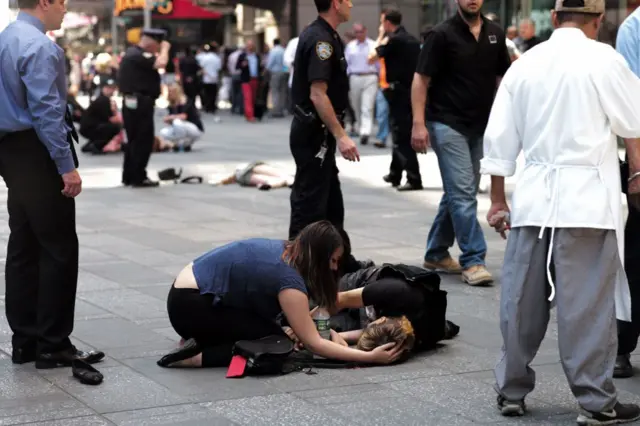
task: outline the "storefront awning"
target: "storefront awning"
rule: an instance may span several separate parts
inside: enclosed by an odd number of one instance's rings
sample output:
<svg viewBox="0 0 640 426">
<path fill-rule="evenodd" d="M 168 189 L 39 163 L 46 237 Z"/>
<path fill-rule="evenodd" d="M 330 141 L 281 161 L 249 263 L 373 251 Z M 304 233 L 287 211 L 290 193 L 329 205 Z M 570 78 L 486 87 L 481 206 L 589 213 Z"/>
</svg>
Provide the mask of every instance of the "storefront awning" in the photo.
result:
<svg viewBox="0 0 640 426">
<path fill-rule="evenodd" d="M 173 9 L 171 13 L 155 13 L 153 17 L 156 19 L 217 19 L 221 18 L 222 14 L 218 12 L 208 10 L 195 4 L 194 0 L 172 0 L 171 3 L 173 3 L 172 8 Z"/>
</svg>

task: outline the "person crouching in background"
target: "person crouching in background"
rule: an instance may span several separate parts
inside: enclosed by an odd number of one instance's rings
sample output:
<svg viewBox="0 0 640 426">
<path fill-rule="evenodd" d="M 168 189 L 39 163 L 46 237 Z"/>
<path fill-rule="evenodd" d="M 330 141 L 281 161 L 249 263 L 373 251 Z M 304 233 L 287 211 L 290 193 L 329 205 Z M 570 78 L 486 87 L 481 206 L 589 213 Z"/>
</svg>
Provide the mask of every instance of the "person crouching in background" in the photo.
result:
<svg viewBox="0 0 640 426">
<path fill-rule="evenodd" d="M 112 97 L 117 88 L 115 81 L 109 77 L 103 77 L 103 81 L 99 83 L 101 87 L 99 95 L 82 114 L 80 121 L 80 128 L 79 133 L 89 141 L 81 148 L 82 152 L 96 154 L 119 151 L 123 140 L 123 120 Z"/>
<path fill-rule="evenodd" d="M 162 138 L 172 143 L 175 151 L 181 150 L 190 151 L 193 143 L 202 136 L 204 129 L 200 116 L 193 102 L 188 102 L 180 85 L 175 83 L 169 87 L 168 97 L 169 105 L 168 109 L 169 113 L 163 120 L 168 126 L 159 131 Z"/>
</svg>

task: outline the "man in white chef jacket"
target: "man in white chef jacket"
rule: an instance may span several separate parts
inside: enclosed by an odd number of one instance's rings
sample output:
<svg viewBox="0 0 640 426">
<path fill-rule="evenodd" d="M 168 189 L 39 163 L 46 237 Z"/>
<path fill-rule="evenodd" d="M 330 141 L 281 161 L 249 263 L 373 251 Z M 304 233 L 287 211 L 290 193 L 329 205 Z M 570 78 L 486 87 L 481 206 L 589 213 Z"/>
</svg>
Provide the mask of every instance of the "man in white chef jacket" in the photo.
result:
<svg viewBox="0 0 640 426">
<path fill-rule="evenodd" d="M 631 71 L 622 56 L 609 46 L 595 41 L 605 10 L 604 0 L 558 0 L 552 18 L 556 29 L 549 40 L 534 47 L 512 64 L 499 87 L 484 137 L 484 157 L 481 161 L 481 173 L 491 175 L 491 208 L 488 214 L 489 223 L 502 232 L 507 223 L 500 213 L 509 212 L 504 191 L 504 177 L 514 175 L 518 154 L 523 150 L 525 166 L 513 192 L 509 235 L 505 255 L 502 279 L 500 325 L 504 343 L 501 356 L 495 370 L 499 409 L 504 416 L 519 416 L 525 413 L 524 397 L 534 389 L 536 375 L 529 365 L 537 352 L 547 329 L 551 304 L 557 307 L 559 350 L 562 364 L 572 391 L 584 411 L 578 418 L 578 424 L 613 424 L 640 419 L 640 407 L 619 403 L 612 379 L 617 347 L 616 318 L 630 319 L 630 300 L 623 265 L 623 229 L 620 174 L 615 133 L 625 138 L 640 138 L 640 81 Z"/>
</svg>

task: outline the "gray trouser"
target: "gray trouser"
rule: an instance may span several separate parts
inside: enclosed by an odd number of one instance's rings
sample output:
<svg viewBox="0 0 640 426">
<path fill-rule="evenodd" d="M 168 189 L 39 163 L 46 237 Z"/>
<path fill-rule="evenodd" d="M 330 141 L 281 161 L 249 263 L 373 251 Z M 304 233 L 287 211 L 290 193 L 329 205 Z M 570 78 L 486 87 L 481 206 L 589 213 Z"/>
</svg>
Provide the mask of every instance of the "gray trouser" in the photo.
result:
<svg viewBox="0 0 640 426">
<path fill-rule="evenodd" d="M 556 293 L 559 351 L 562 365 L 572 391 L 582 408 L 595 413 L 613 408 L 617 397 L 612 378 L 616 355 L 617 341 L 614 293 L 616 273 L 620 264 L 615 231 L 583 228 L 557 228 L 554 237 L 551 264 Z M 545 230 L 545 238 L 538 239 L 540 228 L 536 227 L 512 228 L 508 239 L 504 262 L 501 292 L 500 325 L 503 341 L 501 357 L 495 369 L 496 391 L 508 400 L 516 401 L 524 398 L 535 387 L 535 372 L 529 366 L 536 354 L 545 335 L 550 316 L 549 287 L 546 272 L 546 266 L 551 230 Z"/>
<path fill-rule="evenodd" d="M 284 111 L 288 87 L 287 75 L 282 72 L 280 73 L 272 73 L 270 81 L 271 92 L 273 108 L 273 115 L 282 115 Z"/>
</svg>

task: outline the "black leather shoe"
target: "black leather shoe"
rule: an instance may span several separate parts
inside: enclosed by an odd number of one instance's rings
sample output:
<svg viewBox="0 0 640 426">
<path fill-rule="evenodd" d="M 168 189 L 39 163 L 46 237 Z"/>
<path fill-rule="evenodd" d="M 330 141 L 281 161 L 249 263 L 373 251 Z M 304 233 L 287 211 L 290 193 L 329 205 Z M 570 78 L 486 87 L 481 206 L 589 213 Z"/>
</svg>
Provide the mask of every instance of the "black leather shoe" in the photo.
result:
<svg viewBox="0 0 640 426">
<path fill-rule="evenodd" d="M 360 144 L 363 145 L 367 145 L 369 140 L 369 137 L 367 136 L 362 136 L 360 140 Z"/>
<path fill-rule="evenodd" d="M 74 361 L 79 360 L 89 364 L 97 363 L 105 357 L 105 353 L 98 351 L 81 351 L 74 347 L 61 351 L 53 353 L 42 353 L 37 357 L 35 365 L 37 369 L 49 369 L 68 366 L 71 366 Z"/>
<path fill-rule="evenodd" d="M 36 349 L 34 348 L 24 349 L 26 348 L 16 348 L 12 350 L 12 362 L 19 365 L 35 361 L 37 357 L 36 354 Z"/>
<path fill-rule="evenodd" d="M 383 180 L 387 183 L 391 184 L 393 188 L 394 187 L 398 187 L 400 184 L 400 179 L 397 179 L 393 177 L 389 174 L 388 174 L 384 176 L 383 175 Z"/>
<path fill-rule="evenodd" d="M 170 368 L 174 364 L 180 361 L 186 360 L 195 356 L 201 353 L 202 349 L 197 343 L 194 339 L 187 339 L 182 347 L 175 350 L 164 356 L 158 361 L 157 360 L 157 365 L 161 367 Z"/>
<path fill-rule="evenodd" d="M 410 183 L 408 182 L 401 186 L 398 186 L 397 189 L 399 191 L 408 191 L 423 190 L 423 185 L 420 183 Z"/>
<path fill-rule="evenodd" d="M 614 378 L 628 378 L 633 377 L 634 373 L 632 365 L 630 361 L 630 353 L 625 355 L 617 355 L 613 375 Z"/>
<path fill-rule="evenodd" d="M 155 187 L 159 186 L 159 182 L 155 181 L 153 181 L 147 178 L 144 181 L 136 183 L 132 183 L 131 186 L 135 188 L 144 188 Z"/>
</svg>

